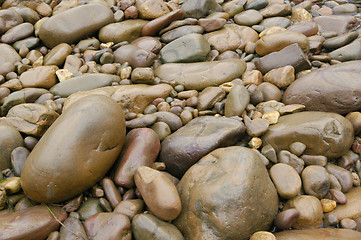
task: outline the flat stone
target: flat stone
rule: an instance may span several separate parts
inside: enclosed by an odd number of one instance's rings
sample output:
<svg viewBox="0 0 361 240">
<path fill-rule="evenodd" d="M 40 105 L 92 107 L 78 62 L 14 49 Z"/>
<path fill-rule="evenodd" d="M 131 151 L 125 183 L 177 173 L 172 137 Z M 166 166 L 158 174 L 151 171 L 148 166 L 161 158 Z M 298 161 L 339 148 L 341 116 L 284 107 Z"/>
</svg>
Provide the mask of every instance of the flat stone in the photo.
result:
<svg viewBox="0 0 361 240">
<path fill-rule="evenodd" d="M 294 43 L 297 43 L 302 50 L 303 52 L 307 52 L 309 49 L 309 42 L 308 38 L 304 35 L 300 33 L 291 31 L 280 31 L 282 32 L 277 32 L 263 36 L 261 39 L 256 42 L 255 49 L 256 53 L 262 56 L 266 55 L 272 52 L 279 51 L 288 46 Z"/>
<path fill-rule="evenodd" d="M 296 73 L 311 68 L 311 64 L 302 50 L 296 43 L 288 46 L 277 52 L 273 52 L 257 60 L 255 64 L 258 70 L 265 74 L 273 69 L 274 69 L 290 65 L 294 67 Z"/>
<path fill-rule="evenodd" d="M 139 15 L 140 18 L 145 19 L 151 19 L 149 20 L 155 19 L 164 15 L 170 12 L 170 11 L 166 3 L 162 0 L 140 0 L 135 2 L 135 6 L 137 7 Z"/>
<path fill-rule="evenodd" d="M 20 56 L 10 45 L 6 44 L 0 44 L 0 66 L 6 63 L 9 63 L 14 64 L 21 61 L 21 57 Z"/>
<path fill-rule="evenodd" d="M 158 34 L 162 29 L 166 27 L 171 23 L 177 20 L 183 19 L 184 17 L 184 13 L 180 8 L 176 10 L 168 13 L 149 22 L 142 28 L 142 35 L 145 36 L 152 36 Z"/>
<path fill-rule="evenodd" d="M 147 239 L 152 240 L 170 239 L 175 240 L 184 240 L 182 233 L 172 224 L 162 220 L 150 214 L 142 213 L 135 216 L 132 222 L 132 229 L 134 238 L 137 240 Z"/>
<path fill-rule="evenodd" d="M 25 38 L 31 35 L 33 35 L 32 34 L 34 30 L 34 26 L 30 23 L 22 23 L 12 28 L 2 35 L 1 40 L 3 42 L 9 44 L 14 42 Z"/>
<path fill-rule="evenodd" d="M 221 61 L 206 62 L 196 63 L 170 63 L 164 64 L 160 66 L 154 70 L 155 76 L 160 78 L 165 82 L 171 82 L 173 81 L 177 84 L 183 85 L 187 90 L 191 89 L 200 90 L 210 86 L 217 86 L 221 84 L 232 80 L 241 76 L 244 71 L 245 71 L 246 67 L 244 60 L 236 59 L 228 59 Z"/>
<path fill-rule="evenodd" d="M 302 184 L 301 179 L 299 175 L 295 169 L 287 164 L 283 163 L 278 163 L 274 165 L 273 165 L 271 169 L 270 170 L 270 176 L 273 182 L 274 183 L 278 193 L 282 198 L 289 199 L 296 196 L 300 191 L 301 189 Z"/>
<path fill-rule="evenodd" d="M 319 25 L 319 29 L 320 33 L 324 32 L 333 31 L 337 32 L 338 35 L 343 34 L 356 27 L 360 24 L 356 18 L 352 16 L 342 15 L 333 15 L 329 16 L 319 16 L 314 18 L 313 21 L 317 24 Z"/>
<path fill-rule="evenodd" d="M 24 210 L 14 212 L 0 215 L 0 238 L 3 239 L 25 240 L 38 239 L 46 239 L 49 234 L 59 228 L 60 224 L 59 222 L 55 220 L 54 216 L 61 222 L 62 222 L 67 218 L 67 214 L 62 208 L 50 206 L 39 205 L 37 206 L 31 207 Z M 50 212 L 50 210 L 54 215 L 53 217 Z"/>
<path fill-rule="evenodd" d="M 222 11 L 222 7 L 214 0 L 189 0 L 182 4 L 181 8 L 184 12 L 186 17 L 196 18 L 198 19 L 206 16 L 213 12 L 220 11 Z"/>
<path fill-rule="evenodd" d="M 361 60 L 361 39 L 357 39 L 347 45 L 337 49 L 329 53 L 329 55 L 332 59 L 337 60 L 342 62 L 356 60 Z"/>
<path fill-rule="evenodd" d="M 177 187 L 182 201 L 182 211 L 180 216 L 176 219 L 174 223 L 183 234 L 186 239 L 234 239 L 247 240 L 256 231 L 269 229 L 278 210 L 278 198 L 276 190 L 269 177 L 260 156 L 251 149 L 237 146 L 232 147 L 221 148 L 214 151 L 204 157 L 196 164 L 188 170 L 181 180 Z M 233 182 L 236 184 L 229 184 Z M 217 226 L 224 226 L 220 228 Z"/>
<path fill-rule="evenodd" d="M 155 54 L 139 47 L 135 45 L 130 44 L 119 47 L 114 53 L 114 62 L 124 64 L 122 63 L 128 62 L 130 66 L 134 68 L 141 67 L 150 67 L 154 60 L 155 60 L 156 56 Z"/>
<path fill-rule="evenodd" d="M 202 34 L 189 34 L 181 37 L 171 42 L 161 49 L 160 53 L 162 62 L 167 63 L 182 63 L 192 62 L 205 61 L 208 54 L 210 50 L 210 45 L 206 39 Z"/>
<path fill-rule="evenodd" d="M 361 61 L 351 61 L 349 62 L 335 65 L 327 68 L 314 71 L 298 79 L 288 87 L 283 96 L 283 102 L 286 104 L 302 104 L 306 106 L 306 110 L 311 111 L 315 110 L 317 111 L 334 112 L 343 114 L 361 109 L 361 89 L 357 88 L 360 86 L 359 82 L 361 81 L 360 68 Z"/>
<path fill-rule="evenodd" d="M 107 74 L 98 73 L 96 74 L 85 74 L 75 77 L 68 79 L 57 84 L 50 89 L 50 91 L 54 96 L 67 97 L 74 93 L 81 91 L 85 91 L 103 87 L 109 86 L 114 82 L 119 82 L 120 78 L 119 76 Z"/>
<path fill-rule="evenodd" d="M 305 240 L 303 239 L 312 240 L 321 240 L 325 239 L 332 240 L 341 240 L 339 239 L 348 240 L 352 240 L 361 238 L 361 233 L 359 232 L 347 229 L 333 228 L 318 228 L 314 229 L 291 230 L 282 231 L 274 234 L 277 238 L 277 240 Z"/>
<path fill-rule="evenodd" d="M 359 33 L 355 31 L 347 33 L 331 38 L 327 39 L 323 42 L 322 46 L 329 49 L 334 49 L 342 47 L 356 39 L 359 35 Z"/>
<path fill-rule="evenodd" d="M 255 25 L 259 23 L 263 20 L 263 16 L 257 11 L 253 9 L 251 9 L 243 12 L 239 13 L 234 16 L 234 20 L 237 24 L 242 25 L 251 26 Z"/>
<path fill-rule="evenodd" d="M 202 34 L 204 30 L 203 27 L 202 27 L 198 25 L 184 25 L 186 26 L 181 26 L 166 32 L 165 33 L 161 35 L 161 40 L 166 43 L 168 43 L 180 37 L 184 36 L 188 34 L 195 33 Z"/>
<path fill-rule="evenodd" d="M 329 158 L 337 158 L 343 155 L 350 147 L 353 141 L 353 130 L 350 122 L 340 115 L 334 113 L 314 112 L 301 112 L 289 115 L 281 116 L 277 124 L 270 126 L 268 132 L 263 137 L 263 142 L 270 144 L 275 148 L 278 153 L 281 150 L 289 150 L 289 145 L 294 142 L 301 142 L 306 145 L 305 154 L 314 155 L 323 155 Z"/>
<path fill-rule="evenodd" d="M 125 41 L 131 42 L 136 39 L 140 37 L 141 37 L 143 27 L 148 23 L 148 21 L 139 19 L 135 19 L 137 20 L 126 20 L 121 22 L 109 24 L 99 30 L 99 40 L 102 42 L 112 42 L 117 43 Z"/>
<path fill-rule="evenodd" d="M 11 28 L 22 23 L 23 21 L 23 19 L 21 15 L 14 10 L 12 9 L 5 9 L 3 5 L 2 7 L 4 8 L 1 10 L 0 11 L 0 20 L 2 23 L 2 27 L 1 25 L 0 32 L 1 34 L 5 32 Z"/>
<path fill-rule="evenodd" d="M 247 89 L 242 85 L 234 85 L 226 98 L 224 110 L 224 115 L 227 117 L 237 116 L 241 116 L 244 111 L 249 103 L 250 101 L 250 95 Z"/>
<path fill-rule="evenodd" d="M 204 156 L 216 148 L 232 145 L 240 138 L 245 129 L 243 123 L 231 118 L 222 118 L 207 116 L 199 117 L 192 120 L 186 125 L 163 140 L 160 155 L 160 160 L 166 163 L 168 172 L 177 177 L 181 177 L 191 166 Z"/>
<path fill-rule="evenodd" d="M 48 47 L 52 48 L 61 43 L 66 43 L 70 44 L 80 40 L 85 37 L 90 35 L 97 31 L 104 26 L 110 23 L 114 22 L 113 12 L 111 11 L 109 7 L 97 4 L 88 4 L 86 5 L 78 6 L 63 12 L 51 17 L 46 21 L 42 24 L 39 33 L 39 37 Z"/>
</svg>

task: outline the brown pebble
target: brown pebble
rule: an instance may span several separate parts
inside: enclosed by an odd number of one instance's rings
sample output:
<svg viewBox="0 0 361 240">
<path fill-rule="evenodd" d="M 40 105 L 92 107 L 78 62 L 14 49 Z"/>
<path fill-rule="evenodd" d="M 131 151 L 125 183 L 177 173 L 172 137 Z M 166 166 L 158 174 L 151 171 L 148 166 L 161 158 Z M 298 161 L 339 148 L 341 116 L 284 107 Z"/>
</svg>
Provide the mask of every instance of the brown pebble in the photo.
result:
<svg viewBox="0 0 361 240">
<path fill-rule="evenodd" d="M 291 228 L 296 222 L 300 214 L 295 208 L 291 208 L 278 213 L 274 221 L 274 224 L 278 229 L 283 230 Z"/>
</svg>

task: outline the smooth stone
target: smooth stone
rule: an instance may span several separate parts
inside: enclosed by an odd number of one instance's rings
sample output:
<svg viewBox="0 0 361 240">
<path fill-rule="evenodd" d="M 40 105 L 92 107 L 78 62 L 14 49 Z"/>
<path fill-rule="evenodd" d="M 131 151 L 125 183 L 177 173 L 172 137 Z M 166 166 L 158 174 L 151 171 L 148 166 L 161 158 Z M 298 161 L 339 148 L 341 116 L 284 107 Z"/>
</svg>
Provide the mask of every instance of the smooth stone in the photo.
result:
<svg viewBox="0 0 361 240">
<path fill-rule="evenodd" d="M 45 89 L 37 88 L 26 88 L 21 90 L 13 92 L 6 98 L 2 106 L 1 107 L 1 113 L 3 116 L 6 115 L 11 108 L 16 105 L 24 103 L 33 103 L 42 95 L 47 93 L 49 92 Z"/>
<path fill-rule="evenodd" d="M 244 119 L 245 125 L 247 129 L 247 134 L 252 137 L 258 137 L 265 133 L 268 129 L 269 125 L 270 125 L 268 120 L 260 118 L 257 118 L 252 120 L 247 116 L 245 116 Z"/>
<path fill-rule="evenodd" d="M 312 155 L 323 155 L 329 158 L 336 158 L 341 156 L 351 147 L 353 140 L 353 130 L 350 122 L 340 115 L 334 113 L 314 112 L 302 112 L 289 115 L 285 115 L 280 117 L 277 124 L 270 126 L 268 132 L 262 137 L 264 144 L 270 144 L 275 148 L 278 153 L 281 150 L 289 150 L 289 145 L 294 142 L 301 142 L 306 145 L 305 154 Z"/>
<path fill-rule="evenodd" d="M 269 1 L 267 0 L 250 0 L 252 1 L 247 1 L 247 2 L 244 7 L 246 11 L 247 10 L 252 9 L 256 10 L 260 10 L 266 7 L 269 3 Z"/>
<path fill-rule="evenodd" d="M 181 8 L 184 12 L 185 13 L 185 17 L 190 18 L 194 18 L 198 19 L 206 16 L 213 12 L 220 12 L 222 11 L 222 7 L 218 4 L 216 0 L 189 0 L 182 4 Z"/>
<path fill-rule="evenodd" d="M 60 44 L 54 47 L 49 53 L 45 55 L 44 60 L 44 65 L 55 65 L 61 67 L 64 63 L 66 59 L 67 56 L 71 54 L 72 50 L 71 46 L 69 44 L 65 43 L 60 43 Z"/>
<path fill-rule="evenodd" d="M 176 10 L 168 13 L 151 21 L 144 25 L 142 29 L 142 35 L 145 36 L 152 36 L 158 34 L 162 29 L 166 27 L 171 23 L 175 21 L 180 20 L 184 18 L 184 13 L 180 8 Z"/>
<path fill-rule="evenodd" d="M 347 170 L 341 167 L 331 164 L 327 164 L 325 167 L 328 172 L 336 177 L 339 182 L 341 186 L 341 191 L 345 193 L 352 189 L 353 183 L 353 177 L 350 171 Z"/>
<path fill-rule="evenodd" d="M 198 20 L 198 24 L 207 32 L 215 31 L 216 30 L 220 29 L 226 24 L 227 20 L 222 18 L 212 18 L 214 19 L 208 18 L 203 18 Z"/>
<path fill-rule="evenodd" d="M 200 94 L 199 92 L 197 109 L 200 111 L 213 108 L 213 107 L 216 103 L 221 101 L 225 96 L 226 93 L 225 92 L 222 88 L 218 87 L 208 87 L 202 90 L 204 91 L 200 92 Z"/>
<path fill-rule="evenodd" d="M 154 81 L 154 72 L 152 68 L 136 68 L 132 71 L 131 75 L 131 79 L 132 83 L 139 84 L 152 84 Z"/>
<path fill-rule="evenodd" d="M 59 207 L 47 206 L 41 205 L 28 208 L 24 210 L 18 211 L 11 213 L 0 215 L 0 238 L 6 240 L 23 240 L 44 239 L 52 232 L 59 228 L 60 224 L 55 218 L 62 222 L 67 218 L 67 214 L 64 210 Z M 55 217 L 52 216 L 53 213 Z M 51 209 L 52 215 L 50 212 Z"/>
<path fill-rule="evenodd" d="M 227 117 L 237 116 L 241 116 L 244 111 L 249 103 L 250 101 L 250 95 L 248 91 L 243 85 L 238 85 L 233 86 L 225 101 L 224 114 Z"/>
<path fill-rule="evenodd" d="M 75 77 L 68 79 L 57 84 L 50 89 L 50 91 L 54 96 L 67 97 L 74 93 L 81 91 L 85 91 L 103 87 L 112 85 L 113 82 L 119 82 L 121 77 L 114 75 L 97 73 L 95 74 L 85 74 Z"/>
<path fill-rule="evenodd" d="M 163 221 L 156 217 L 150 214 L 146 213 L 142 213 L 135 216 L 132 222 L 132 227 L 133 235 L 136 240 L 141 240 L 145 239 L 150 240 L 182 240 L 184 239 L 182 234 L 173 224 Z"/>
<path fill-rule="evenodd" d="M 192 120 L 186 125 L 163 140 L 160 155 L 160 161 L 165 162 L 168 172 L 177 177 L 181 177 L 189 168 L 205 155 L 217 148 L 233 145 L 241 136 L 245 129 L 243 123 L 231 118 L 221 118 L 209 116 L 202 116 Z"/>
<path fill-rule="evenodd" d="M 177 130 L 183 126 L 181 119 L 175 114 L 170 112 L 160 111 L 162 112 L 157 112 L 153 113 L 157 118 L 157 122 L 165 122 L 173 132 Z"/>
<path fill-rule="evenodd" d="M 294 197 L 300 192 L 302 184 L 301 179 L 298 173 L 294 168 L 287 164 L 283 163 L 278 163 L 274 165 L 273 165 L 270 170 L 270 176 L 274 184 L 280 197 L 287 199 Z"/>
<path fill-rule="evenodd" d="M 186 26 L 181 26 L 172 30 L 168 31 L 161 35 L 161 40 L 166 43 L 168 43 L 180 37 L 184 36 L 188 34 L 195 33 L 202 34 L 204 30 L 203 27 L 202 27 L 198 25 L 184 25 Z"/>
<path fill-rule="evenodd" d="M 346 203 L 341 205 L 339 203 L 337 206 L 334 210 L 326 214 L 325 218 L 329 215 L 334 215 L 338 221 L 343 220 L 341 219 L 348 218 L 355 219 L 361 216 L 361 209 L 360 205 L 361 201 L 360 202 L 361 194 L 361 188 L 359 187 L 354 187 L 344 195 L 346 195 L 347 202 Z"/>
<path fill-rule="evenodd" d="M 356 17 L 344 15 L 332 15 L 330 16 L 320 16 L 313 18 L 314 22 L 319 25 L 319 32 L 321 33 L 331 31 L 335 31 L 338 35 L 343 34 L 356 27 L 360 25 Z"/>
<path fill-rule="evenodd" d="M 229 50 L 234 51 L 239 48 L 240 49 L 244 49 L 244 48 L 248 42 L 255 43 L 259 38 L 257 32 L 251 28 L 247 26 L 240 26 L 236 24 L 227 24 L 221 29 L 204 35 L 212 47 L 221 53 Z"/>
<path fill-rule="evenodd" d="M 146 166 L 150 167 L 155 161 L 157 157 L 160 150 L 160 142 L 159 138 L 156 133 L 152 130 L 148 128 L 138 128 L 130 131 L 127 135 L 125 139 L 125 143 L 121 153 L 118 158 L 117 162 L 118 162 L 114 169 L 114 180 L 117 185 L 123 187 L 128 188 L 132 188 L 134 185 L 134 173 L 137 168 L 141 166 Z"/>
<path fill-rule="evenodd" d="M 277 26 L 285 28 L 289 27 L 291 24 L 291 20 L 287 19 L 289 18 L 281 17 L 269 17 L 271 18 L 267 18 L 261 21 L 262 22 L 258 24 L 266 29 L 274 26 Z"/>
<path fill-rule="evenodd" d="M 24 21 L 24 22 L 28 22 L 34 25 L 36 22 L 40 20 L 40 17 L 38 13 L 34 10 L 32 8 L 26 7 L 22 6 L 24 7 L 15 7 L 14 10 L 18 12 L 22 17 Z"/>
<path fill-rule="evenodd" d="M 302 50 L 296 43 L 288 46 L 277 52 L 273 52 L 255 61 L 255 65 L 258 70 L 265 74 L 273 69 L 274 69 L 290 65 L 294 67 L 296 73 L 311 68 L 311 64 Z"/>
<path fill-rule="evenodd" d="M 1 40 L 4 44 L 5 43 L 9 44 L 25 38 L 29 36 L 33 33 L 34 29 L 33 25 L 30 23 L 22 23 L 10 29 L 4 34 L 2 35 Z"/>
<path fill-rule="evenodd" d="M 35 37 L 29 37 L 22 40 L 16 41 L 12 46 L 16 51 L 20 51 L 20 50 L 23 45 L 27 47 L 28 49 L 32 49 L 36 47 L 40 41 L 40 39 Z"/>
<path fill-rule="evenodd" d="M 277 32 L 270 34 L 264 36 L 256 42 L 255 49 L 256 53 L 262 56 L 266 55 L 272 52 L 279 51 L 288 46 L 294 43 L 297 43 L 304 53 L 308 51 L 310 46 L 308 38 L 304 35 L 302 33 L 290 31 L 280 31 L 282 32 Z"/>
<path fill-rule="evenodd" d="M 302 33 L 303 34 L 308 37 L 311 36 L 316 35 L 318 32 L 318 26 L 316 23 L 312 22 L 305 22 L 307 23 L 302 23 L 289 26 L 287 29 L 288 30 Z"/>
<path fill-rule="evenodd" d="M 128 217 L 122 214 L 114 213 L 98 213 L 89 218 L 83 223 L 84 227 L 89 239 L 96 240 L 112 239 L 113 240 L 131 240 L 132 238 L 131 227 L 131 223 Z"/>
<path fill-rule="evenodd" d="M 312 166 L 307 166 L 303 171 L 301 177 L 302 175 L 303 188 L 306 194 L 314 196 L 318 198 L 318 199 L 322 199 L 328 192 L 330 187 L 330 184 L 329 175 L 327 171 L 324 167 L 315 165 L 310 165 Z"/>
<path fill-rule="evenodd" d="M 122 200 L 121 194 L 120 193 L 118 189 L 110 178 L 106 177 L 102 179 L 100 183 L 103 190 L 106 198 L 109 202 L 110 206 L 109 210 L 112 211 Z"/>
<path fill-rule="evenodd" d="M 330 49 L 334 49 L 342 47 L 356 39 L 359 35 L 359 33 L 355 31 L 347 33 L 331 38 L 327 39 L 322 43 L 323 48 L 324 47 Z"/>
<path fill-rule="evenodd" d="M 128 62 L 130 66 L 134 68 L 141 67 L 150 67 L 156 57 L 157 56 L 153 53 L 141 48 L 134 45 L 129 44 L 129 45 L 122 46 L 115 51 L 114 54 L 114 62 L 124 64 L 122 63 Z"/>
<path fill-rule="evenodd" d="M 22 137 L 20 134 L 14 127 L 5 125 L 0 125 L 0 133 L 1 131 L 0 140 L 0 171 L 10 168 L 11 168 L 11 154 L 13 150 L 24 145 L 24 142 Z"/>
<path fill-rule="evenodd" d="M 166 176 L 159 171 L 145 166 L 142 166 L 137 168 L 134 174 L 134 179 L 136 186 L 149 210 L 156 216 L 163 220 L 169 221 L 173 220 L 178 217 L 181 211 L 182 207 L 180 198 L 176 188 L 172 181 Z"/>
<path fill-rule="evenodd" d="M 154 99 L 159 97 L 164 99 L 168 97 L 170 93 L 173 89 L 170 85 L 166 84 L 160 84 L 151 86 L 142 84 L 137 84 L 135 85 L 128 85 L 112 86 L 106 87 L 75 93 L 69 96 L 64 104 L 63 110 L 65 110 L 73 104 L 80 99 L 85 97 L 89 95 L 102 95 L 110 97 L 123 107 L 124 113 L 132 112 L 137 113 L 143 113 L 145 107 L 152 103 Z"/>
<path fill-rule="evenodd" d="M 83 226 L 80 220 L 74 217 L 68 217 L 64 222 L 64 227 L 63 225 L 60 229 L 60 233 L 59 240 L 76 240 L 80 238 L 80 239 L 84 240 L 88 240 L 88 238 L 85 231 Z M 69 230 L 70 228 L 70 232 Z"/>
<path fill-rule="evenodd" d="M 306 145 L 300 142 L 295 142 L 289 145 L 291 146 L 289 146 L 291 153 L 292 153 L 299 157 L 299 156 L 303 154 L 306 149 Z"/>
<path fill-rule="evenodd" d="M 58 67 L 54 66 L 40 66 L 28 70 L 20 75 L 20 80 L 24 88 L 44 88 L 48 89 L 55 85 L 57 81 L 55 73 L 58 69 Z"/>
<path fill-rule="evenodd" d="M 122 148 L 125 136 L 125 130 L 124 115 L 121 107 L 108 97 L 93 95 L 80 100 L 70 108 L 66 110 L 50 128 L 46 132 L 35 147 L 29 156 L 24 166 L 21 176 L 22 186 L 24 191 L 30 199 L 40 202 L 60 202 L 71 198 L 81 193 L 93 185 L 104 176 L 115 161 Z M 82 166 L 78 168 L 77 165 Z"/>
<path fill-rule="evenodd" d="M 0 118 L 0 124 L 9 125 L 15 127 L 19 131 L 29 135 L 38 136 L 42 136 L 58 117 L 60 115 L 52 109 L 46 106 L 41 104 L 31 103 L 23 103 L 25 104 L 20 104 L 13 107 L 7 113 L 6 117 Z"/>
<path fill-rule="evenodd" d="M 126 127 L 129 128 L 133 129 L 134 128 L 144 128 L 149 126 L 155 123 L 157 119 L 157 117 L 153 115 L 149 114 L 146 114 L 146 115 L 127 121 L 126 122 Z"/>
<path fill-rule="evenodd" d="M 155 19 L 164 15 L 170 12 L 170 10 L 167 5 L 163 0 L 139 0 L 135 2 L 135 5 L 138 10 L 139 16 L 142 19 Z"/>
<path fill-rule="evenodd" d="M 151 129 L 155 131 L 157 134 L 160 140 L 161 141 L 162 141 L 168 136 L 171 134 L 171 130 L 168 124 L 164 122 L 155 122 L 151 127 Z"/>
<path fill-rule="evenodd" d="M 26 148 L 21 146 L 16 148 L 11 152 L 11 164 L 12 168 L 14 171 L 15 176 L 20 176 L 21 172 L 27 158 L 30 153 L 30 151 Z"/>
<path fill-rule="evenodd" d="M 33 205 L 27 197 L 25 197 L 23 198 L 17 202 L 14 208 L 14 211 L 19 211 L 24 210 L 33 206 Z"/>
<path fill-rule="evenodd" d="M 321 240 L 325 239 L 330 240 L 351 240 L 360 239 L 361 237 L 361 233 L 356 231 L 346 229 L 334 228 L 318 228 L 314 229 L 291 230 L 289 230 L 276 233 L 275 234 L 277 240 Z"/>
<path fill-rule="evenodd" d="M 295 72 L 294 68 L 290 65 L 288 65 L 281 68 L 279 68 L 273 69 L 265 74 L 263 79 L 265 82 L 269 82 L 273 84 L 279 88 L 287 87 L 289 85 L 295 80 Z"/>
<path fill-rule="evenodd" d="M 241 76 L 246 69 L 246 65 L 244 60 L 236 59 L 228 59 L 221 61 L 206 62 L 196 63 L 170 63 L 164 64 L 160 66 L 154 70 L 155 76 L 158 77 L 165 82 L 171 82 L 173 81 L 177 84 L 183 85 L 187 90 L 192 89 L 198 90 L 198 91 L 210 86 L 217 86 L 221 84 L 232 80 Z"/>
<path fill-rule="evenodd" d="M 21 15 L 19 13 L 12 9 L 4 9 L 0 10 L 0 22 L 2 22 L 2 24 L 0 30 L 0 34 L 2 34 L 13 27 L 23 23 L 23 19 Z"/>
<path fill-rule="evenodd" d="M 39 33 L 39 37 L 44 43 L 48 47 L 52 48 L 61 43 L 66 43 L 71 44 L 76 42 L 87 36 L 91 35 L 107 24 L 114 22 L 113 12 L 109 9 L 111 8 L 98 4 L 88 4 L 86 5 L 78 6 L 68 10 L 55 15 L 51 17 L 47 20 L 41 25 Z"/>
<path fill-rule="evenodd" d="M 17 62 L 21 62 L 21 58 L 20 56 L 10 45 L 1 43 L 0 46 L 0 66 L 6 63 L 9 63 L 14 64 Z"/>
<path fill-rule="evenodd" d="M 239 13 L 234 16 L 234 21 L 238 24 L 240 25 L 251 26 L 255 25 L 259 23 L 263 20 L 263 16 L 257 11 L 253 9 L 251 9 L 243 12 Z"/>
<path fill-rule="evenodd" d="M 305 163 L 305 165 L 316 165 L 325 166 L 327 163 L 327 157 L 320 155 L 309 155 L 303 154 L 301 157 L 301 158 Z"/>
<path fill-rule="evenodd" d="M 169 24 L 169 26 L 162 29 L 159 33 L 161 36 L 162 34 L 175 29 L 182 26 L 191 25 L 196 25 L 198 24 L 198 20 L 194 18 L 185 18 L 187 19 L 179 20 L 175 21 Z"/>
<path fill-rule="evenodd" d="M 132 224 L 134 224 L 133 219 L 136 215 L 141 214 L 143 211 L 144 205 L 144 201 L 140 199 L 132 199 L 128 200 L 124 200 L 120 202 L 114 210 L 115 213 L 123 214 L 129 217 L 129 218 L 132 222 Z"/>
<path fill-rule="evenodd" d="M 169 43 L 164 47 L 160 50 L 161 59 L 163 63 L 177 63 L 198 62 L 205 61 L 208 54 L 210 50 L 210 45 L 206 39 L 202 34 L 189 34 L 181 37 Z"/>
<path fill-rule="evenodd" d="M 361 93 L 361 89 L 357 88 L 361 85 L 357 83 L 361 80 L 360 67 L 361 61 L 353 61 L 345 63 L 338 64 L 325 68 L 321 68 L 299 78 L 287 88 L 283 96 L 283 102 L 286 104 L 294 104 L 299 103 L 305 105 L 307 111 L 314 111 L 337 112 L 335 113 L 343 114 L 361 109 L 361 101 L 359 101 Z"/>
<path fill-rule="evenodd" d="M 79 215 L 80 220 L 84 221 L 96 214 L 99 213 L 103 212 L 103 210 L 100 204 L 100 199 L 96 198 L 87 198 L 87 200 L 83 203 L 82 203 L 77 211 L 77 212 Z"/>
<path fill-rule="evenodd" d="M 316 197 L 307 195 L 299 195 L 289 200 L 288 200 L 284 206 L 284 210 L 290 209 L 291 208 L 295 208 L 300 214 L 300 215 L 296 222 L 293 226 L 295 228 L 313 228 L 320 227 L 322 223 L 323 216 L 323 212 L 322 207 L 320 202 Z"/>
<path fill-rule="evenodd" d="M 262 230 L 267 230 L 271 227 L 272 222 L 278 211 L 278 199 L 277 192 L 268 175 L 265 167 L 259 155 L 250 149 L 237 146 L 222 148 L 215 150 L 204 157 L 187 171 L 177 186 L 182 202 L 182 211 L 180 216 L 176 219 L 174 223 L 183 234 L 186 239 L 234 239 L 247 240 L 255 231 Z M 232 182 L 237 184 L 228 184 Z"/>
<path fill-rule="evenodd" d="M 148 21 L 139 19 L 135 19 L 137 20 L 127 20 L 120 22 L 107 25 L 101 29 L 100 28 L 99 35 L 99 40 L 102 42 L 110 42 L 119 43 L 125 41 L 131 42 L 142 36 L 142 30 L 144 26 L 148 23 Z"/>
<path fill-rule="evenodd" d="M 329 56 L 334 60 L 336 60 L 341 62 L 357 60 L 361 60 L 361 41 L 360 37 L 349 44 L 335 50 L 329 53 Z"/>
<path fill-rule="evenodd" d="M 289 15 L 292 11 L 292 8 L 290 4 L 288 3 L 274 3 L 276 4 L 271 4 L 264 8 L 259 11 L 259 12 L 264 18 L 275 17 L 280 17 Z"/>
<path fill-rule="evenodd" d="M 263 101 L 269 101 L 273 100 L 276 101 L 280 101 L 282 98 L 282 93 L 280 89 L 276 86 L 275 85 L 268 82 L 263 82 L 258 86 L 256 90 L 260 91 L 263 97 Z M 252 98 L 251 99 L 252 101 Z"/>
<path fill-rule="evenodd" d="M 296 222 L 300 215 L 300 213 L 295 209 L 291 208 L 278 213 L 274 221 L 274 225 L 279 229 L 281 230 L 285 230 L 291 228 Z"/>
<path fill-rule="evenodd" d="M 133 45 L 135 45 L 139 47 L 155 54 L 158 54 L 162 47 L 162 45 L 160 41 L 154 37 L 145 36 L 143 37 L 138 38 L 130 43 Z"/>
</svg>

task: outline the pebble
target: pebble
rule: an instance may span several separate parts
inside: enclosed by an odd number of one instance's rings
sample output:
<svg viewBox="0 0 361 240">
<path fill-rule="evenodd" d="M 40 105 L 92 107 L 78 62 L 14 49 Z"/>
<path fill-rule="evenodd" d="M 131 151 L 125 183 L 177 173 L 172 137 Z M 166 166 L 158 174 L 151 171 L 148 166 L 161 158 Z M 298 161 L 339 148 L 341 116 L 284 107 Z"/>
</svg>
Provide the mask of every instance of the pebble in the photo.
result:
<svg viewBox="0 0 361 240">
<path fill-rule="evenodd" d="M 303 188 L 305 192 L 309 195 L 311 195 L 316 197 L 320 199 L 324 197 L 328 192 L 330 187 L 330 183 L 328 173 L 326 169 L 324 167 L 315 165 L 310 165 L 312 166 L 307 166 L 302 172 L 301 177 L 302 175 Z"/>
<path fill-rule="evenodd" d="M 270 170 L 270 174 L 271 178 L 277 189 L 278 194 L 283 198 L 288 199 L 289 199 L 296 196 L 300 191 L 302 184 L 301 179 L 299 175 L 294 168 L 293 168 L 287 164 L 283 163 L 278 163 L 274 165 L 273 165 L 271 169 Z"/>
</svg>

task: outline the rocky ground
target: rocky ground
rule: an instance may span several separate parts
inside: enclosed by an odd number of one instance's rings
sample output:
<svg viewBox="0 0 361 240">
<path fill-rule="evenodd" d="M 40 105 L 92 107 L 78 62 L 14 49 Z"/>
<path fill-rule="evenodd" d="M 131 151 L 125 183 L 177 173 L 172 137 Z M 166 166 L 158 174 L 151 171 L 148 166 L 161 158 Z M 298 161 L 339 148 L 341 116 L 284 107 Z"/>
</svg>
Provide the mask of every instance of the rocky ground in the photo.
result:
<svg viewBox="0 0 361 240">
<path fill-rule="evenodd" d="M 71 239 L 96 240 L 248 240 L 361 240 L 361 137 L 361 39 L 361 0 L 309 1 L 259 0 L 0 0 L 0 240 L 67 240 Z"/>
</svg>

